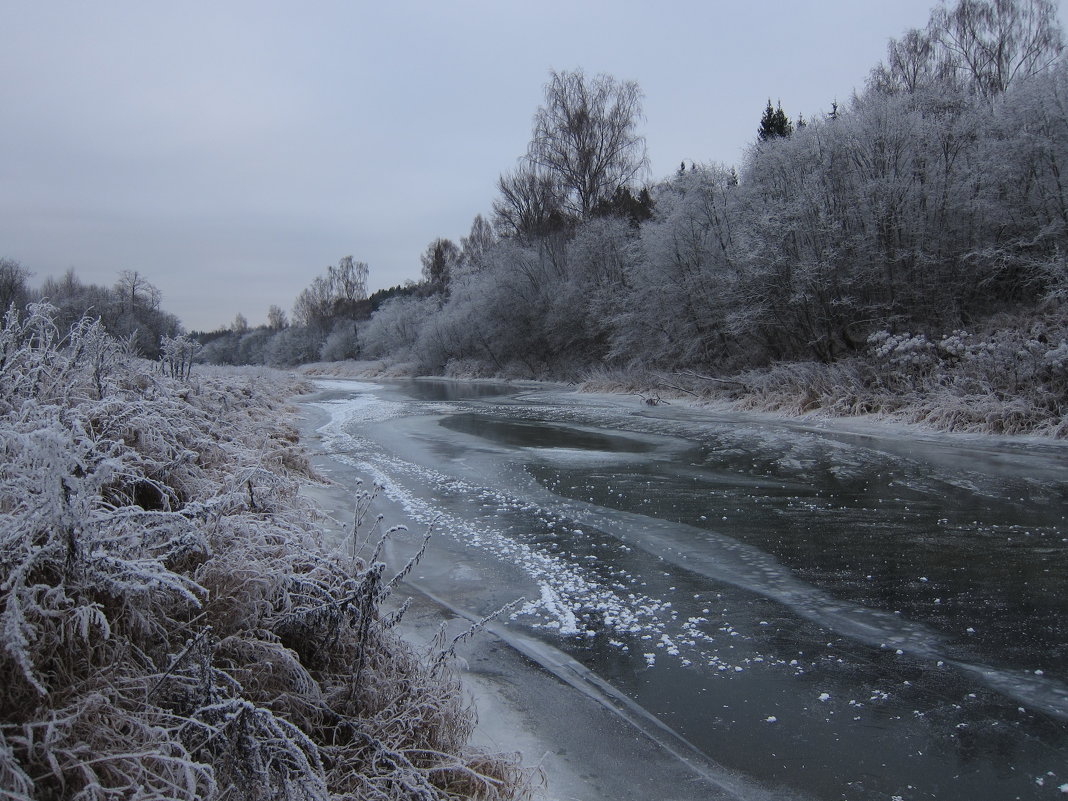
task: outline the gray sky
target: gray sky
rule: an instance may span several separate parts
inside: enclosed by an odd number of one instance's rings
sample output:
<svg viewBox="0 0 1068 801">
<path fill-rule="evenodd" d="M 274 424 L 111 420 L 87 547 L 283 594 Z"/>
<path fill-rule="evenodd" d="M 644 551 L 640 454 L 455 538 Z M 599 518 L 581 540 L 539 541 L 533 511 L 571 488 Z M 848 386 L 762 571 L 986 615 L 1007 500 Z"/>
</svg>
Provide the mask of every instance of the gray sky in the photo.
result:
<svg viewBox="0 0 1068 801">
<path fill-rule="evenodd" d="M 793 118 L 829 111 L 832 100 L 845 101 L 884 53 L 888 38 L 926 23 L 933 0 L 764 0 L 760 2 L 556 2 L 347 2 L 343 0 L 199 2 L 0 0 L 0 257 L 15 258 L 34 274 L 33 285 L 72 266 L 84 281 L 111 285 L 120 269 L 137 269 L 162 290 L 164 306 L 193 330 L 227 325 L 239 311 L 257 325 L 271 303 L 289 309 L 299 291 L 344 254 L 369 263 L 371 290 L 419 278 L 419 255 L 435 236 L 463 237 L 478 212 L 488 216 L 498 175 L 513 168 L 525 148 L 548 71 L 578 68 L 638 82 L 643 92 L 652 179 L 668 176 L 682 159 L 739 164 L 770 96 Z"/>
</svg>

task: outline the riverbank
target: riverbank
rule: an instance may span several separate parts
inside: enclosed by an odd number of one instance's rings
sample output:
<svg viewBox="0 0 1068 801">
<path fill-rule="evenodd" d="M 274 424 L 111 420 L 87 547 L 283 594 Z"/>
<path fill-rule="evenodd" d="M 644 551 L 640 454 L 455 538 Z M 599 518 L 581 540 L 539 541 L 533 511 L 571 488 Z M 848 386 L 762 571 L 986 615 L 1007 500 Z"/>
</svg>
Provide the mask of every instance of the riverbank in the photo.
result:
<svg viewBox="0 0 1068 801">
<path fill-rule="evenodd" d="M 335 552 L 321 538 L 317 513 L 298 492 L 298 482 L 317 479 L 297 441 L 285 399 L 308 388 L 290 375 L 267 370 L 200 370 L 181 381 L 163 374 L 159 364 L 139 359 L 87 318 L 60 335 L 47 306 L 38 305 L 21 318 L 9 313 L 0 327 L 0 728 L 0 796 L 17 801 L 41 798 L 133 798 L 149 801 L 258 801 L 267 798 L 491 799 L 509 801 L 525 797 L 525 774 L 514 761 L 469 747 L 473 718 L 447 659 L 422 660 L 393 631 L 379 604 L 389 595 L 376 565 Z"/>
<path fill-rule="evenodd" d="M 981 392 L 932 374 L 874 376 L 871 366 L 858 361 L 835 364 L 783 364 L 729 378 L 705 376 L 689 371 L 678 373 L 593 369 L 576 381 L 564 382 L 549 380 L 420 375 L 415 364 L 384 361 L 347 361 L 305 364 L 296 371 L 306 377 L 373 379 L 401 379 L 422 377 L 432 380 L 495 383 L 506 383 L 516 386 L 572 387 L 581 392 L 607 394 L 633 398 L 636 403 L 650 406 L 679 405 L 703 409 L 766 415 L 769 420 L 791 420 L 825 427 L 831 421 L 847 430 L 881 429 L 905 431 L 917 436 L 933 432 L 1015 438 L 1068 439 L 1068 403 L 1063 395 L 1042 390 L 1040 399 L 1023 394 L 1013 397 L 992 391 Z"/>
</svg>

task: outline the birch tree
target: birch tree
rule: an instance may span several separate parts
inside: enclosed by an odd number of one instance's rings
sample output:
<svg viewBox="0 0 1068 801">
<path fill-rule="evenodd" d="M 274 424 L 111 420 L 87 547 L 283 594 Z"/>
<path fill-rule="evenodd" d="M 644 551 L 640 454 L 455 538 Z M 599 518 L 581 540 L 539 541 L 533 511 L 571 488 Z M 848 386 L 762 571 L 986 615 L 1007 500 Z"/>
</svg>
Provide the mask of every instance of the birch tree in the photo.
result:
<svg viewBox="0 0 1068 801">
<path fill-rule="evenodd" d="M 630 81 L 620 82 L 610 76 L 602 74 L 590 79 L 580 70 L 551 73 L 545 88 L 545 101 L 535 114 L 533 134 L 527 153 L 529 163 L 555 177 L 563 188 L 565 205 L 568 211 L 585 218 L 600 201 L 610 199 L 619 187 L 627 186 L 637 178 L 647 166 L 645 138 L 636 132 L 642 116 L 641 93 L 637 83 Z"/>
</svg>

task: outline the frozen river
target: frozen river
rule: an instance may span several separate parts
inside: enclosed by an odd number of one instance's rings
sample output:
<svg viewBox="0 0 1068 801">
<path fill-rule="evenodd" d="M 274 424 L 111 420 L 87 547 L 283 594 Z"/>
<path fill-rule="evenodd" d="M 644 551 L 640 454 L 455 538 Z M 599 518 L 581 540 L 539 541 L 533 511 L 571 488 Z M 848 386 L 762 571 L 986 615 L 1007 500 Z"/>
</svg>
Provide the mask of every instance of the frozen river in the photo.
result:
<svg viewBox="0 0 1068 801">
<path fill-rule="evenodd" d="M 571 664 L 569 678 L 680 758 L 680 771 L 700 774 L 720 797 L 846 799 L 1068 799 L 1068 447 L 1060 443 L 943 436 L 848 423 L 806 424 L 676 406 L 642 407 L 636 398 L 580 394 L 560 389 L 418 380 L 399 382 L 322 381 L 311 405 L 323 446 L 333 460 L 383 488 L 384 501 L 415 528 L 434 522 L 431 556 L 411 576 L 420 589 L 469 614 L 480 616 L 520 596 L 526 599 L 506 623 L 515 643 L 539 661 Z"/>
</svg>

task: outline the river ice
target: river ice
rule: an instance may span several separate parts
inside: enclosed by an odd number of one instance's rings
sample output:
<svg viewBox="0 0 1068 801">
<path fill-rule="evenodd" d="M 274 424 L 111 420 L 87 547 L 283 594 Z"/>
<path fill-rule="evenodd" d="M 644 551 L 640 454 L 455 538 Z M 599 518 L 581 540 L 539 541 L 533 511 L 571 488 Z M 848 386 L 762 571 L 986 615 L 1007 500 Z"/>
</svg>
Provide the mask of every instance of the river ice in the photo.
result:
<svg viewBox="0 0 1068 801">
<path fill-rule="evenodd" d="M 433 527 L 437 539 L 411 581 L 476 617 L 524 595 L 507 628 L 547 650 L 569 654 L 589 682 L 627 699 L 634 724 L 650 735 L 685 745 L 744 782 L 731 785 L 735 797 L 755 797 L 763 791 L 825 799 L 1058 798 L 1068 777 L 1068 603 L 1063 594 L 1068 567 L 1066 513 L 1068 449 L 1058 443 L 938 435 L 853 423 L 816 425 L 672 406 L 651 409 L 624 398 L 485 384 L 323 381 L 314 404 L 328 416 L 319 430 L 325 452 L 382 490 L 409 522 Z"/>
</svg>

